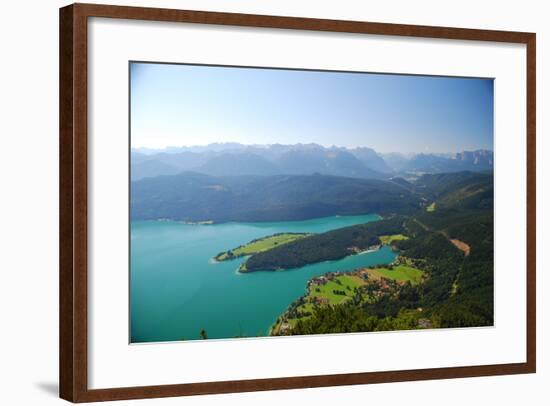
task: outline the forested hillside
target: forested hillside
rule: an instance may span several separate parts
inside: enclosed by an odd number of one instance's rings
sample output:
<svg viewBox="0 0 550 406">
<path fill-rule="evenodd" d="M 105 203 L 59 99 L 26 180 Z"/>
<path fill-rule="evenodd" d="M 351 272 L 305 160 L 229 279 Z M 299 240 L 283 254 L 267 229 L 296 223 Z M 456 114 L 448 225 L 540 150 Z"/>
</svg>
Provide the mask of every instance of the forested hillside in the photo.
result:
<svg viewBox="0 0 550 406">
<path fill-rule="evenodd" d="M 245 221 L 250 222 L 296 220 L 337 215 L 349 215 L 375 213 L 383 215 L 416 213 L 435 200 L 439 208 L 451 207 L 455 210 L 461 208 L 486 210 L 492 208 L 492 175 L 472 172 L 463 172 L 448 174 L 424 175 L 412 183 L 400 178 L 385 180 L 361 179 L 337 176 L 317 175 L 239 176 L 211 176 L 193 172 L 184 172 L 176 175 L 155 177 L 132 182 L 131 195 L 131 218 L 135 220 L 168 219 L 198 222 L 203 221 L 225 222 L 230 221 Z"/>
<path fill-rule="evenodd" d="M 399 250 L 401 262 L 411 264 L 425 272 L 424 283 L 413 285 L 409 283 L 390 284 L 389 293 L 373 296 L 368 300 L 361 299 L 363 295 L 372 294 L 373 285 L 356 290 L 354 298 L 338 306 L 316 306 L 305 315 L 298 314 L 298 321 L 287 330 L 284 334 L 314 334 L 332 332 L 374 331 L 434 327 L 455 327 L 488 326 L 493 324 L 494 279 L 493 244 L 492 177 L 487 175 L 477 176 L 464 174 L 452 177 L 448 175 L 424 178 L 419 186 L 424 188 L 426 195 L 434 198 L 435 210 L 418 212 L 405 218 L 394 231 L 402 233 L 409 238 L 394 241 L 392 245 Z M 308 239 L 304 239 L 294 246 L 303 246 Z M 349 234 L 351 227 L 340 231 Z M 359 227 L 355 231 L 366 231 Z"/>
<path fill-rule="evenodd" d="M 131 219 L 136 220 L 148 220 L 161 218 L 188 221 L 212 221 L 216 222 L 239 221 L 253 222 L 270 221 L 299 220 L 337 215 L 409 213 L 417 211 L 422 205 L 419 196 L 392 182 L 387 181 L 319 175 L 302 176 L 298 175 L 215 177 L 197 173 L 186 172 L 172 176 L 166 176 L 144 179 L 132 183 L 131 194 Z"/>
</svg>

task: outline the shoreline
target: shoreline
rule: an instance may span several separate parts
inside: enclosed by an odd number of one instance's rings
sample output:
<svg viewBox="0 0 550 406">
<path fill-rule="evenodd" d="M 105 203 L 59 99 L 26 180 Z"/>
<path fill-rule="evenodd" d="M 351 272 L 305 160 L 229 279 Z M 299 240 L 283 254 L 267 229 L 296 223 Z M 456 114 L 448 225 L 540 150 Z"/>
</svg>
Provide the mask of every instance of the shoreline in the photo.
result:
<svg viewBox="0 0 550 406">
<path fill-rule="evenodd" d="M 233 224 L 256 225 L 254 224 L 263 225 L 273 223 L 279 223 L 283 222 L 288 223 L 296 223 L 326 219 L 338 218 L 342 219 L 366 216 L 376 216 L 377 218 L 371 221 L 376 221 L 384 219 L 384 216 L 377 213 L 365 213 L 361 214 L 337 215 L 307 218 L 296 220 L 278 220 L 256 221 L 241 221 L 237 220 L 223 221 L 206 220 L 200 221 L 188 221 L 179 219 L 165 218 L 134 219 L 130 219 L 130 223 L 139 222 L 156 222 L 179 223 L 191 225 L 216 225 Z M 199 224 L 204 222 L 209 224 Z"/>
</svg>

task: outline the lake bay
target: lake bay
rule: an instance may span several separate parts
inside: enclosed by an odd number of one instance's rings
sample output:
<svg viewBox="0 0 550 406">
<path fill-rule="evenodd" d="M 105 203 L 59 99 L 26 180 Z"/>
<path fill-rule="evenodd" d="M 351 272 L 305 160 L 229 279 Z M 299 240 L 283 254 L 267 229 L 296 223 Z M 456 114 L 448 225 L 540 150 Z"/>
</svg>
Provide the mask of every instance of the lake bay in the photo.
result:
<svg viewBox="0 0 550 406">
<path fill-rule="evenodd" d="M 246 258 L 238 258 L 232 261 L 216 262 L 212 260 L 215 255 L 261 237 L 283 232 L 306 232 L 319 233 L 343 227 L 370 222 L 381 218 L 376 215 L 356 216 L 339 216 L 288 222 L 242 223 L 228 223 L 208 225 L 195 225 L 172 221 L 132 221 L 131 228 L 130 298 L 131 321 L 130 330 L 132 343 L 198 339 L 201 329 L 207 330 L 208 338 L 231 338 L 237 336 L 266 336 L 275 320 L 286 310 L 290 303 L 304 294 L 308 279 L 332 271 L 348 271 L 360 267 L 390 263 L 397 256 L 387 245 L 377 251 L 347 257 L 340 260 L 312 264 L 299 268 L 273 272 L 238 273 L 237 269 Z"/>
</svg>

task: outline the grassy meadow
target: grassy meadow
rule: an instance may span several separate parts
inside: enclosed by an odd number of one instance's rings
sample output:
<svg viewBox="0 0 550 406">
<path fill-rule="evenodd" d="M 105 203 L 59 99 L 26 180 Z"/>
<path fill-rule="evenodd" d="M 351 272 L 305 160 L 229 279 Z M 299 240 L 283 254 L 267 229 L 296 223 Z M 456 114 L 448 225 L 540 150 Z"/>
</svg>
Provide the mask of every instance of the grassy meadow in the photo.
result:
<svg viewBox="0 0 550 406">
<path fill-rule="evenodd" d="M 251 255 L 267 251 L 277 246 L 285 244 L 311 235 L 310 233 L 281 233 L 254 240 L 246 244 L 230 250 L 217 254 L 214 260 L 221 261 L 230 260 L 234 258 Z"/>
</svg>

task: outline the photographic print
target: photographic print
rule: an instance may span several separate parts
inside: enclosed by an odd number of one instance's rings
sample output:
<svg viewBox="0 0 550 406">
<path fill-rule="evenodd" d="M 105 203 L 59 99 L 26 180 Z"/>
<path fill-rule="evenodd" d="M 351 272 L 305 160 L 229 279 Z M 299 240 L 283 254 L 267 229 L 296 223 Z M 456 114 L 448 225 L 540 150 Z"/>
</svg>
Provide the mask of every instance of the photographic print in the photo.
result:
<svg viewBox="0 0 550 406">
<path fill-rule="evenodd" d="M 374 73 L 138 62 L 130 62 L 130 228 L 130 343 L 139 343 L 321 334 L 361 333 L 423 329 L 480 327 L 493 326 L 493 79 Z"/>
</svg>

